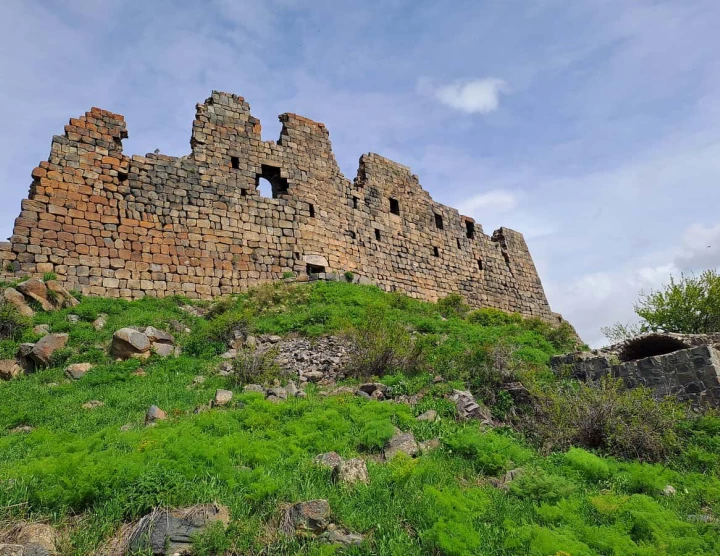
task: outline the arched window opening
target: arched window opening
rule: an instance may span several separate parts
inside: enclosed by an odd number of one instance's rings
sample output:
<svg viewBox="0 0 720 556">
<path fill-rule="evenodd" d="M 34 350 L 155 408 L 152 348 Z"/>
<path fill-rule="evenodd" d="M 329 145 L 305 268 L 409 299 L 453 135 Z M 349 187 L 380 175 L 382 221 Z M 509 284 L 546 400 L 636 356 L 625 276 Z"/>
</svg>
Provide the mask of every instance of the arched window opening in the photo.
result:
<svg viewBox="0 0 720 556">
<path fill-rule="evenodd" d="M 277 198 L 288 191 L 288 183 L 287 179 L 281 176 L 280 168 L 266 165 L 261 165 L 261 173 L 256 175 L 256 188 L 259 194 L 265 197 Z"/>
</svg>

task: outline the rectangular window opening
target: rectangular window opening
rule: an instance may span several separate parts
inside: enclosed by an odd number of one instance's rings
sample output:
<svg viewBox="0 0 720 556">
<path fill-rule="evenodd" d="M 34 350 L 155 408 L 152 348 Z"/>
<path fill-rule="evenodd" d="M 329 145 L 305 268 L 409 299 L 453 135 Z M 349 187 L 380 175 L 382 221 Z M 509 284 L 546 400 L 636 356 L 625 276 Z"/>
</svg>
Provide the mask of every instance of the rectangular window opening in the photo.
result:
<svg viewBox="0 0 720 556">
<path fill-rule="evenodd" d="M 296 260 L 300 260 L 300 253 L 298 252 L 294 252 L 294 259 Z"/>
<path fill-rule="evenodd" d="M 310 217 L 315 217 L 315 211 L 314 206 L 313 204 L 309 204 L 309 211 Z"/>
<path fill-rule="evenodd" d="M 439 257 L 440 256 L 439 249 L 438 247 L 434 246 L 433 248 L 433 252 L 435 257 Z"/>
<path fill-rule="evenodd" d="M 461 249 L 461 242 L 459 238 L 457 238 L 457 245 L 458 249 Z"/>
<path fill-rule="evenodd" d="M 118 180 L 121 182 L 127 181 L 128 177 L 128 173 L 124 172 L 118 172 Z"/>
<path fill-rule="evenodd" d="M 307 275 L 324 273 L 325 271 L 325 267 L 323 266 L 317 265 L 307 264 L 306 269 L 306 273 L 309 274 Z"/>
<path fill-rule="evenodd" d="M 246 197 L 248 193 L 248 190 L 244 188 L 241 188 L 241 196 Z"/>
<path fill-rule="evenodd" d="M 478 269 L 482 271 L 483 269 L 483 263 L 481 259 L 477 259 Z"/>
<path fill-rule="evenodd" d="M 468 221 L 466 221 L 466 234 L 468 239 L 474 239 L 475 235 L 475 226 L 474 222 Z"/>
<path fill-rule="evenodd" d="M 442 216 L 436 213 L 434 213 L 435 222 L 436 228 L 441 230 L 444 229 L 443 220 Z"/>
<path fill-rule="evenodd" d="M 378 241 L 382 240 L 381 239 L 381 232 L 379 229 L 375 229 L 375 239 Z"/>
<path fill-rule="evenodd" d="M 232 156 L 231 159 L 231 168 L 236 170 L 239 169 L 239 157 L 235 156 Z"/>
<path fill-rule="evenodd" d="M 353 196 L 353 209 L 358 209 L 358 205 L 359 199 L 358 197 Z"/>
<path fill-rule="evenodd" d="M 390 211 L 392 214 L 399 215 L 400 213 L 399 201 L 393 198 L 389 198 L 390 204 Z"/>
</svg>

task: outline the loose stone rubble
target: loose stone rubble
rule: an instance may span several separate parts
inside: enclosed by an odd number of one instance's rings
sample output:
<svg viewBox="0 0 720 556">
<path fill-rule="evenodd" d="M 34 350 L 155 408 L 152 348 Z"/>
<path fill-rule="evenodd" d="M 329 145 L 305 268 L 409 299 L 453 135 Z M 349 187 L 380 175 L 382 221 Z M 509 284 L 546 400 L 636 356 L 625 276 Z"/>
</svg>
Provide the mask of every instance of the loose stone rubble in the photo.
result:
<svg viewBox="0 0 720 556">
<path fill-rule="evenodd" d="M 475 398 L 469 391 L 454 390 L 450 398 L 456 405 L 458 420 L 466 420 L 475 419 L 484 424 L 492 424 L 492 417 L 489 409 L 479 404 Z"/>
<path fill-rule="evenodd" d="M 153 327 L 147 327 L 143 329 L 132 327 L 126 327 L 118 330 L 113 334 L 111 352 L 114 357 L 125 360 L 134 357 L 142 359 L 149 357 L 152 351 L 163 357 L 179 354 L 179 349 L 174 344 L 174 338 L 168 333 Z"/>
</svg>

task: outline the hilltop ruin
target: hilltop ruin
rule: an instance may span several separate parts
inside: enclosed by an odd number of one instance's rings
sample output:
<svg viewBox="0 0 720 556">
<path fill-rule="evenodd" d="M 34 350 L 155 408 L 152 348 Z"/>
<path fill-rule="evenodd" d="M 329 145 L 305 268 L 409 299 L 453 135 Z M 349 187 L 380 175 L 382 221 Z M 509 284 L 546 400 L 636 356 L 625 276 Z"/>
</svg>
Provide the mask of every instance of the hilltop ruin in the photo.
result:
<svg viewBox="0 0 720 556">
<path fill-rule="evenodd" d="M 122 153 L 122 140 L 128 136 L 123 116 L 95 108 L 65 126 L 65 134 L 53 137 L 50 157 L 31 172 L 33 180 L 9 242 L 0 245 L 0 257 L 5 275 L 41 275 L 53 272 L 64 285 L 90 295 L 128 298 L 180 294 L 201 299 L 231 293 L 293 273 L 301 280 L 312 274 L 352 272 L 388 291 L 395 290 L 430 301 L 451 293 L 460 293 L 473 307 L 492 307 L 557 323 L 559 317 L 552 313 L 522 234 L 503 227 L 488 236 L 476 221 L 432 200 L 408 168 L 376 154 L 362 155 L 354 181 L 343 177 L 332 151 L 326 126 L 289 112 L 281 115 L 282 129 L 278 142 L 261 140 L 260 121 L 252 116 L 247 101 L 235 95 L 215 91 L 203 104 L 198 104 L 191 137 L 191 154 L 179 158 L 156 154 L 128 157 Z M 262 197 L 257 186 L 262 177 L 272 184 L 272 198 Z"/>
</svg>

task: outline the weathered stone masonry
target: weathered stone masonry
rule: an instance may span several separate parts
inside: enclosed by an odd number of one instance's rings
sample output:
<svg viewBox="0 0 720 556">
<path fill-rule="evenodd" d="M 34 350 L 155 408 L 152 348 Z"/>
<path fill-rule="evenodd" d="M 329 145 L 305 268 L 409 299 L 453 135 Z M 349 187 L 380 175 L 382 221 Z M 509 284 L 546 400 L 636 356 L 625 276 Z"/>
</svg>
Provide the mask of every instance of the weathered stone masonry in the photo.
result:
<svg viewBox="0 0 720 556">
<path fill-rule="evenodd" d="M 457 291 L 474 307 L 489 306 L 555 321 L 522 234 L 502 227 L 489 238 L 478 223 L 431 199 L 408 168 L 375 154 L 362 155 L 355 181 L 346 180 L 337 165 L 325 125 L 293 114 L 281 114 L 282 129 L 278 142 L 261 140 L 260 125 L 242 97 L 214 91 L 210 98 L 198 105 L 191 136 L 191 155 L 177 158 L 158 154 L 127 157 L 122 153 L 122 139 L 128 137 L 123 116 L 95 108 L 66 125 L 64 135 L 53 137 L 50 158 L 32 172 L 33 181 L 9 243 L 0 248 L 3 271 L 34 275 L 55 272 L 61 282 L 86 294 L 128 298 L 180 294 L 203 298 L 240 291 L 255 284 L 280 278 L 287 271 L 303 277 L 310 272 L 352 272 L 372 280 L 382 288 L 432 300 Z M 262 176 L 273 185 L 273 198 L 261 197 L 256 186 Z"/>
</svg>

